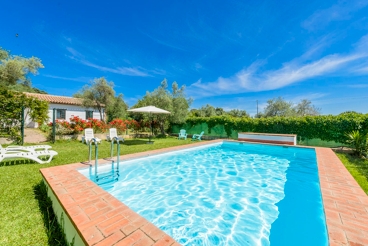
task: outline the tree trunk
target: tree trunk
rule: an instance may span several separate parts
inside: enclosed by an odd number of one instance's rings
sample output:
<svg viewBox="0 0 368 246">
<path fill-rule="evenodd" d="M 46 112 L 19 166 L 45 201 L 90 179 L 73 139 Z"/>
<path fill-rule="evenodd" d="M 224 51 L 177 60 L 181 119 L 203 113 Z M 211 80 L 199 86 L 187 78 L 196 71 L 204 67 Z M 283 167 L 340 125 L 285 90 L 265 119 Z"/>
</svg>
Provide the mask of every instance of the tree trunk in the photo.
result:
<svg viewBox="0 0 368 246">
<path fill-rule="evenodd" d="M 165 123 L 160 122 L 159 125 L 160 130 L 162 135 L 165 135 L 164 124 Z"/>
<path fill-rule="evenodd" d="M 104 123 L 105 121 L 103 112 L 103 108 L 102 107 L 98 107 L 98 109 L 100 114 L 100 118 Z"/>
</svg>

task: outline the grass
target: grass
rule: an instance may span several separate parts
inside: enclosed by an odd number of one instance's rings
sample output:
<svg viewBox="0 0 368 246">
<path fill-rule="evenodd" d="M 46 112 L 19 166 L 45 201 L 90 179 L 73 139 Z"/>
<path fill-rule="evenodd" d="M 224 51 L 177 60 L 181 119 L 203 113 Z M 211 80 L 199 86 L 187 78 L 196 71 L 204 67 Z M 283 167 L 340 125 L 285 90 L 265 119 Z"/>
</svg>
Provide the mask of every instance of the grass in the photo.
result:
<svg viewBox="0 0 368 246">
<path fill-rule="evenodd" d="M 54 166 L 80 162 L 88 160 L 88 146 L 77 141 L 57 141 L 55 144 L 45 143 L 53 146 L 53 149 L 59 153 L 50 163 L 41 165 L 32 161 L 22 160 L 9 161 L 0 163 L 0 245 L 65 245 L 64 239 L 56 221 L 51 206 L 51 201 L 48 200 L 39 169 Z M 137 139 L 131 140 L 127 139 L 121 146 L 121 155 L 146 151 L 191 143 L 191 139 L 185 140 L 179 140 L 169 137 L 170 138 L 154 139 L 154 144 L 146 144 L 147 139 Z M 99 159 L 109 157 L 110 155 L 110 143 L 103 141 L 99 146 Z"/>
<path fill-rule="evenodd" d="M 348 153 L 336 153 L 336 154 L 345 166 L 350 173 L 358 183 L 368 196 L 368 159 L 365 159 L 354 156 Z"/>
</svg>

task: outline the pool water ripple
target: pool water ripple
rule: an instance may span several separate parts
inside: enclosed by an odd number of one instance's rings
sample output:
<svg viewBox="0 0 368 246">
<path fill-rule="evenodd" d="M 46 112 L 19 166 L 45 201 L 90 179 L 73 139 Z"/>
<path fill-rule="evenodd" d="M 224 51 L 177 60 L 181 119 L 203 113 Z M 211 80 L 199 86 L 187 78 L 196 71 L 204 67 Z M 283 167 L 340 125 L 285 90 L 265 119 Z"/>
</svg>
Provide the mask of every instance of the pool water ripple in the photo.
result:
<svg viewBox="0 0 368 246">
<path fill-rule="evenodd" d="M 220 144 L 207 148 L 201 148 L 151 157 L 143 160 L 145 164 L 141 165 L 142 159 L 127 162 L 120 167 L 120 178 L 118 182 L 100 186 L 122 201 L 132 209 L 170 235 L 182 245 L 270 245 L 269 240 L 271 225 L 278 217 L 278 208 L 275 204 L 284 198 L 284 189 L 289 160 L 265 154 L 254 154 L 231 148 L 222 148 Z"/>
</svg>

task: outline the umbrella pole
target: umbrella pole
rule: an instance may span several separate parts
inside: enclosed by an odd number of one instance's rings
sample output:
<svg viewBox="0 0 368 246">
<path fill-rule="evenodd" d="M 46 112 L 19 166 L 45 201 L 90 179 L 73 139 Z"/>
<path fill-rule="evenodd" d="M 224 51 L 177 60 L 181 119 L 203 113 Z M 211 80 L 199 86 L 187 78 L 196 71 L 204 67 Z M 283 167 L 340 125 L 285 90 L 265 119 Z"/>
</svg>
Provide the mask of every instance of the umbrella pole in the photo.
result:
<svg viewBox="0 0 368 246">
<path fill-rule="evenodd" d="M 153 118 L 150 112 L 150 116 L 151 120 L 150 121 L 151 135 L 149 135 L 149 141 L 146 143 L 151 144 L 153 143 L 151 140 L 151 139 L 153 136 Z"/>
</svg>

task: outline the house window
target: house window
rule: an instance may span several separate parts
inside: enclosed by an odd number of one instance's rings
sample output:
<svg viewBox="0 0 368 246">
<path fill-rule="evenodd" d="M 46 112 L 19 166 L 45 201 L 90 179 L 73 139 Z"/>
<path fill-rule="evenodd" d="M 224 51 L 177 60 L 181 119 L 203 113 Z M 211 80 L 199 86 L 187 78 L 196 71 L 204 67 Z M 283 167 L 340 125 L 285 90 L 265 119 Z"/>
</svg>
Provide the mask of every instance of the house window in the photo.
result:
<svg viewBox="0 0 368 246">
<path fill-rule="evenodd" d="M 88 111 L 87 109 L 86 114 L 86 119 L 93 118 L 93 111 Z"/>
<path fill-rule="evenodd" d="M 65 120 L 66 118 L 66 109 L 57 109 L 56 112 L 56 119 L 61 119 Z"/>
</svg>

